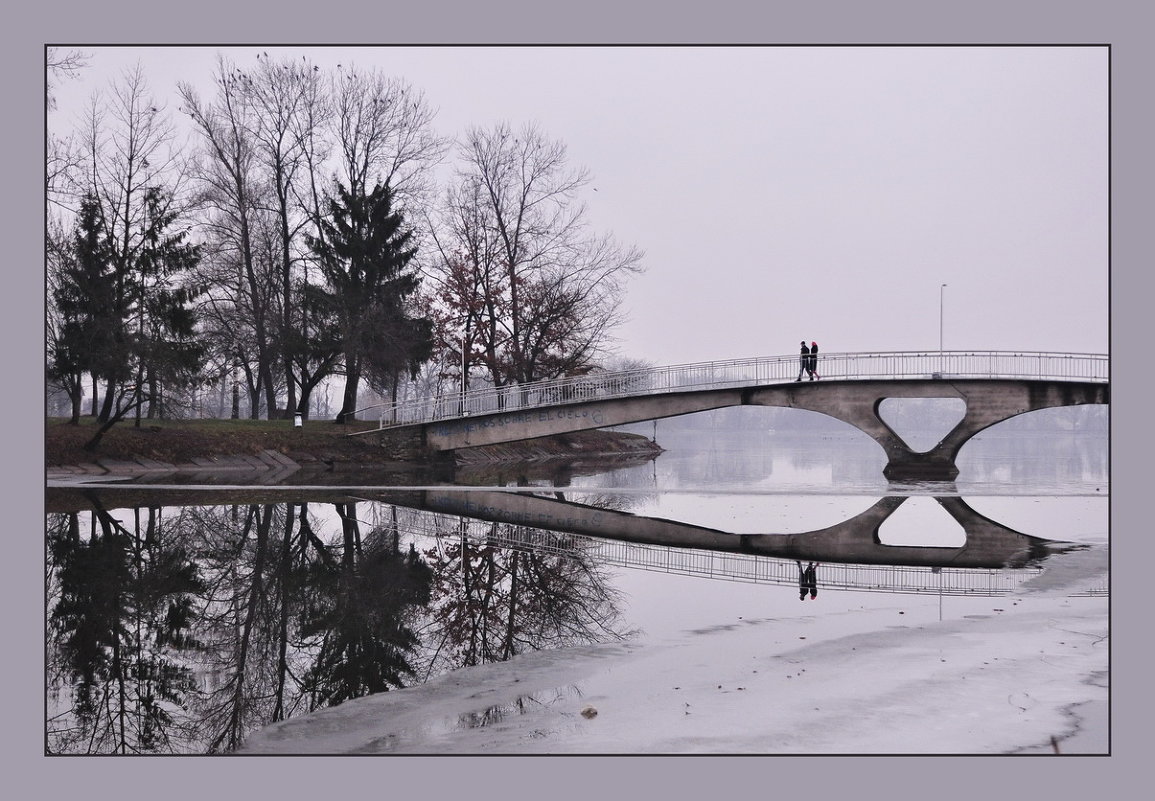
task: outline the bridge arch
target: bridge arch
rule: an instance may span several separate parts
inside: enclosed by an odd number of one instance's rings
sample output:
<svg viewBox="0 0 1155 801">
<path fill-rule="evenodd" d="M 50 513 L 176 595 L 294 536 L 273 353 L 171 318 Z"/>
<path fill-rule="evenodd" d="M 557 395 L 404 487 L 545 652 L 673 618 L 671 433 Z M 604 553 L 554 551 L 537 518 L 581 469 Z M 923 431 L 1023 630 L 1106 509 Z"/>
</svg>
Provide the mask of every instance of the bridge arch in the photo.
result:
<svg viewBox="0 0 1155 801">
<path fill-rule="evenodd" d="M 1002 379 L 939 381 L 901 379 L 885 381 L 812 382 L 721 390 L 705 390 L 571 403 L 559 406 L 515 410 L 418 425 L 423 446 L 434 451 L 448 451 L 569 432 L 667 418 L 732 406 L 753 405 L 806 409 L 843 421 L 866 433 L 882 447 L 888 461 L 883 474 L 890 479 L 953 480 L 959 473 L 954 461 L 961 447 L 975 434 L 999 422 L 1033 411 L 1052 407 L 1109 402 L 1108 386 L 1101 383 Z M 916 453 L 879 415 L 880 406 L 888 398 L 960 398 L 966 405 L 965 415 L 934 448 Z"/>
<path fill-rule="evenodd" d="M 753 393 L 749 402 L 781 406 L 785 400 L 793 407 L 810 409 L 847 422 L 867 434 L 883 448 L 887 458 L 884 474 L 889 479 L 916 479 L 953 480 L 958 474 L 955 460 L 962 446 L 976 434 L 998 423 L 1029 412 L 1056 407 L 1109 402 L 1109 387 L 1103 383 L 1020 380 L 990 380 L 968 379 L 945 381 L 900 379 L 891 381 L 846 381 L 820 388 L 815 384 L 800 385 L 795 394 L 786 399 L 781 396 L 781 387 L 767 388 Z M 966 405 L 963 417 L 933 448 L 916 452 L 880 415 L 881 403 L 890 398 L 958 398 Z"/>
<path fill-rule="evenodd" d="M 979 431 L 1021 414 L 1050 407 L 1109 403 L 1106 356 L 1044 353 L 837 353 L 823 358 L 822 381 L 794 382 L 797 356 L 690 365 L 567 379 L 434 398 L 382 409 L 382 430 L 415 440 L 422 449 L 443 452 L 589 429 L 660 419 L 733 406 L 758 405 L 806 409 L 846 422 L 867 434 L 882 447 L 888 461 L 883 473 L 890 479 L 952 480 L 959 473 L 954 461 L 961 447 Z M 962 418 L 932 449 L 916 452 L 880 416 L 880 404 L 892 398 L 961 398 L 966 408 Z"/>
</svg>

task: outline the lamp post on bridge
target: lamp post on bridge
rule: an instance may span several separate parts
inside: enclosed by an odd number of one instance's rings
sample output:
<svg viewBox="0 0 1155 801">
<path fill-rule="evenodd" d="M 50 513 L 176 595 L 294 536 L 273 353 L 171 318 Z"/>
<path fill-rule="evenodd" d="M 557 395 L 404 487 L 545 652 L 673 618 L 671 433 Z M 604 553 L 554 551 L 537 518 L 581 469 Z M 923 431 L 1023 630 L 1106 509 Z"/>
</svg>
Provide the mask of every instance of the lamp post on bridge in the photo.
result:
<svg viewBox="0 0 1155 801">
<path fill-rule="evenodd" d="M 947 286 L 946 282 L 940 285 L 940 372 L 944 370 L 945 366 L 944 361 L 943 332 L 944 291 Z"/>
<path fill-rule="evenodd" d="M 465 416 L 465 409 L 467 385 L 466 381 L 467 361 L 467 356 L 465 348 L 466 335 L 462 333 L 460 338 L 461 350 L 461 371 L 460 394 L 460 415 Z"/>
</svg>

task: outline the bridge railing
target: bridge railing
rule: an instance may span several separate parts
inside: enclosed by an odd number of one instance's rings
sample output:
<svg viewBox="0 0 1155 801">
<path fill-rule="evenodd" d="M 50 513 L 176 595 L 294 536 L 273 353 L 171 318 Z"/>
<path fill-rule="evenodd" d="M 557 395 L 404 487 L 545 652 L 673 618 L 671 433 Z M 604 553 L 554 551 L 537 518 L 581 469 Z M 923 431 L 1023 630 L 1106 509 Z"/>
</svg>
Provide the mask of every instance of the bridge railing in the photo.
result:
<svg viewBox="0 0 1155 801">
<path fill-rule="evenodd" d="M 688 364 L 600 373 L 449 393 L 397 404 L 380 404 L 358 410 L 357 414 L 375 412 L 381 428 L 451 419 L 465 416 L 614 398 L 709 389 L 738 388 L 796 381 L 800 371 L 799 354 Z M 890 379 L 1025 379 L 1085 381 L 1108 381 L 1109 362 L 1107 355 L 996 351 L 912 351 L 908 352 L 819 353 L 817 372 L 821 380 Z"/>
<path fill-rule="evenodd" d="M 569 558 L 592 558 L 605 565 L 747 583 L 762 583 L 798 586 L 798 571 L 795 561 L 766 556 L 638 543 L 510 524 L 493 524 L 444 513 L 396 507 L 401 514 L 396 523 L 406 534 L 459 542 L 465 537 L 473 546 L 523 550 Z M 1024 583 L 1042 574 L 1042 566 L 997 569 L 825 563 L 817 567 L 819 585 L 822 589 L 910 594 L 938 594 L 954 596 L 996 596 L 1016 593 Z M 1093 596 L 1108 595 L 1108 583 L 1105 575 L 1071 594 Z"/>
</svg>

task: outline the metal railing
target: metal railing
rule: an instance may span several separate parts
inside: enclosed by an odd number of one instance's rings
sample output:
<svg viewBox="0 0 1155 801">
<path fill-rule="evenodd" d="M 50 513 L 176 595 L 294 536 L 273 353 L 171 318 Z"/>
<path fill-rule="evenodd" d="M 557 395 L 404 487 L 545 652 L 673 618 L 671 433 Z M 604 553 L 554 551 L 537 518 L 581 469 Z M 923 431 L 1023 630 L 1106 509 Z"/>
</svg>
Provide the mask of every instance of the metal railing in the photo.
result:
<svg viewBox="0 0 1155 801">
<path fill-rule="evenodd" d="M 401 529 L 411 535 L 458 541 L 464 535 L 472 545 L 532 551 L 570 558 L 592 558 L 605 565 L 730 581 L 798 586 L 798 571 L 795 561 L 757 555 L 638 543 L 510 524 L 495 524 L 443 513 L 405 508 Z M 1014 594 L 1023 583 L 1042 574 L 1043 567 L 994 569 L 824 563 L 817 568 L 818 583 L 822 589 L 907 594 L 939 594 L 953 596 L 997 596 Z M 1107 596 L 1109 584 L 1105 575 L 1090 585 L 1070 594 L 1074 596 Z"/>
<path fill-rule="evenodd" d="M 614 372 L 598 373 L 505 386 L 458 391 L 397 404 L 377 404 L 360 410 L 356 413 L 377 412 L 380 428 L 448 420 L 466 416 L 654 394 L 770 385 L 796 381 L 800 367 L 798 354 L 669 366 Z M 1028 379 L 1091 382 L 1108 382 L 1109 359 L 1107 355 L 1003 351 L 922 351 L 910 352 L 820 353 L 816 367 L 820 380 L 967 379 Z"/>
</svg>

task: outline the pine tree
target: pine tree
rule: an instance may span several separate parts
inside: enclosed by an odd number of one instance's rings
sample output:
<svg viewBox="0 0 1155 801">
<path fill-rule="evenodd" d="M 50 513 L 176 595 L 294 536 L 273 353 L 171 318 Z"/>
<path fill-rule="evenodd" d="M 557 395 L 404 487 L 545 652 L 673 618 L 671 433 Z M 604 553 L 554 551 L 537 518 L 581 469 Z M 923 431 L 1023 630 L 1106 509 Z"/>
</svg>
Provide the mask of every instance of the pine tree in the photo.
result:
<svg viewBox="0 0 1155 801">
<path fill-rule="evenodd" d="M 90 193 L 83 198 L 73 235 L 62 251 L 61 265 L 52 294 L 59 321 L 55 334 L 50 343 L 51 361 L 49 368 L 51 376 L 61 382 L 72 400 L 72 425 L 80 422 L 81 382 L 85 373 L 97 375 L 106 370 L 115 341 L 113 322 L 108 310 L 113 306 L 114 276 L 111 269 L 107 244 L 102 234 L 103 224 L 101 207 L 95 196 Z"/>
<path fill-rule="evenodd" d="M 428 319 L 409 315 L 409 301 L 421 281 L 411 263 L 417 251 L 411 245 L 412 231 L 405 228 L 402 214 L 392 209 L 393 194 L 388 184 L 378 184 L 368 195 L 351 192 L 338 182 L 335 186 L 335 197 L 328 198 L 329 217 L 319 221 L 321 237 L 308 237 L 308 244 L 317 258 L 327 284 L 321 294 L 337 318 L 346 377 L 342 407 L 335 420 L 340 423 L 351 419 L 357 408 L 357 391 L 363 374 L 394 378 L 407 368 L 411 373 L 432 354 L 432 326 Z"/>
<path fill-rule="evenodd" d="M 99 296 L 100 321 L 95 327 L 95 349 L 91 371 L 107 382 L 106 400 L 98 420 L 102 425 L 83 448 L 94 452 L 106 432 L 132 412 L 139 412 L 143 405 L 150 402 L 150 414 L 156 412 L 166 388 L 188 385 L 194 378 L 203 357 L 203 348 L 195 339 L 196 319 L 192 304 L 198 289 L 180 284 L 181 277 L 191 271 L 199 260 L 199 247 L 186 243 L 187 230 L 171 232 L 177 216 L 171 206 L 171 196 L 163 190 L 152 186 L 144 194 L 138 245 L 130 255 L 112 259 L 107 277 L 108 297 Z M 104 293 L 105 282 L 89 289 Z"/>
</svg>

